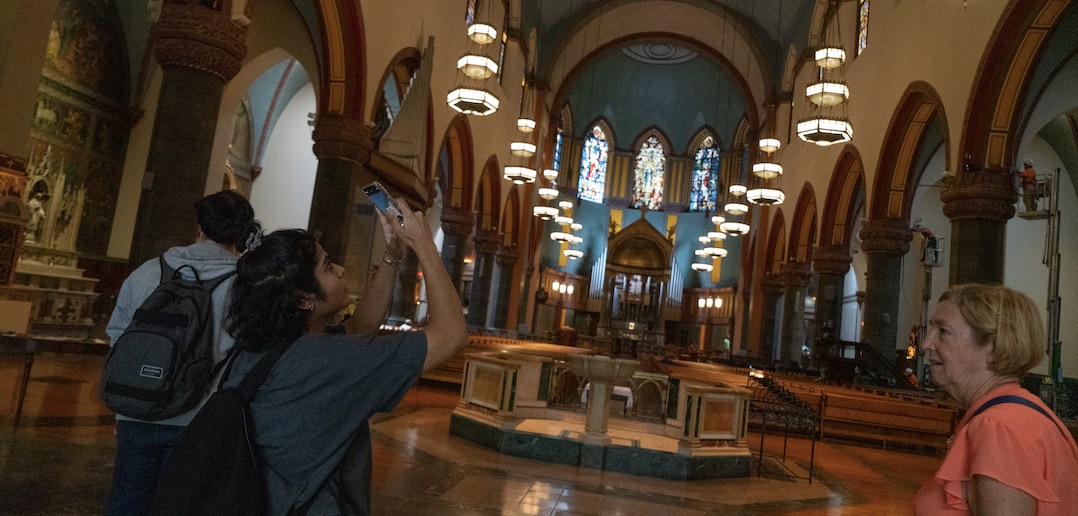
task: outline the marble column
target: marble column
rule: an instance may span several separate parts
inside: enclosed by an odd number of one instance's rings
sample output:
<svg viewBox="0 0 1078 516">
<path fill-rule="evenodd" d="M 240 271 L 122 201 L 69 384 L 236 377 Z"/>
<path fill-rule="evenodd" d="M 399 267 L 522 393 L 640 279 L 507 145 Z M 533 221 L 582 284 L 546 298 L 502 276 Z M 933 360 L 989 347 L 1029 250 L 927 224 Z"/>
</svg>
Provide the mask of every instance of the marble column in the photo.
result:
<svg viewBox="0 0 1078 516">
<path fill-rule="evenodd" d="M 323 247 L 331 256 L 344 257 L 348 255 L 356 192 L 356 178 L 360 172 L 361 164 L 367 162 L 373 145 L 370 132 L 360 121 L 332 114 L 319 114 L 312 136 L 314 142 L 313 151 L 318 160 L 308 229 L 320 235 L 319 240 Z"/>
<path fill-rule="evenodd" d="M 861 230 L 862 249 L 866 254 L 866 280 L 864 310 L 864 320 L 862 340 L 880 352 L 883 358 L 889 360 L 894 359 L 898 336 L 897 322 L 902 280 L 902 259 L 909 250 L 912 236 L 906 219 L 898 217 L 870 219 L 865 222 Z"/>
<path fill-rule="evenodd" d="M 778 304 L 785 290 L 785 283 L 781 274 L 768 274 L 764 276 L 763 290 L 764 298 L 763 311 L 761 315 L 762 319 L 760 355 L 764 359 L 774 360 L 775 352 L 780 343 L 779 334 L 776 327 L 779 323 Z"/>
<path fill-rule="evenodd" d="M 499 278 L 497 296 L 497 308 L 494 315 L 494 327 L 499 329 L 510 330 L 508 326 L 508 318 L 513 279 L 513 272 L 517 261 L 519 257 L 517 248 L 514 244 L 509 246 L 501 246 L 496 256 L 496 262 L 499 272 Z"/>
<path fill-rule="evenodd" d="M 456 207 L 446 207 L 442 209 L 441 219 L 444 235 L 441 253 L 442 260 L 459 294 L 462 290 L 463 280 L 464 259 L 467 252 L 467 244 L 475 224 L 475 214 L 471 211 Z"/>
<path fill-rule="evenodd" d="M 811 278 L 810 265 L 804 262 L 790 261 L 783 266 L 782 276 L 785 284 L 782 332 L 782 345 L 779 358 L 786 364 L 788 360 L 799 364 L 801 355 L 801 349 L 806 340 L 804 324 L 805 310 L 804 300 L 807 287 Z"/>
<path fill-rule="evenodd" d="M 205 194 L 209 164 L 224 85 L 237 74 L 247 51 L 245 44 L 246 29 L 232 22 L 230 14 L 194 4 L 164 3 L 160 18 L 154 28 L 154 56 L 162 67 L 163 77 L 149 148 L 138 215 L 131 250 L 131 261 L 136 264 L 159 255 L 170 247 L 190 244 L 196 239 L 198 228 L 193 204 Z"/>
<path fill-rule="evenodd" d="M 407 248 L 399 266 L 389 315 L 387 319 L 389 324 L 399 325 L 407 319 L 411 319 L 414 327 L 418 322 L 417 317 L 416 292 L 418 281 L 418 260 L 414 252 Z"/>
<path fill-rule="evenodd" d="M 473 271 L 473 276 L 469 299 L 469 310 L 467 320 L 468 326 L 483 328 L 487 326 L 487 315 L 491 291 L 495 261 L 495 255 L 501 243 L 501 237 L 495 229 L 481 229 L 476 231 L 474 239 L 476 254 Z"/>
<path fill-rule="evenodd" d="M 1002 284 L 1004 276 L 1006 222 L 1015 215 L 1015 204 L 1017 196 L 1012 177 L 1005 168 L 991 168 L 985 170 L 961 173 L 955 182 L 940 195 L 944 203 L 943 212 L 952 222 L 950 247 L 951 252 L 949 284 L 974 283 Z"/>
<path fill-rule="evenodd" d="M 817 293 L 814 323 L 814 340 L 822 338 L 825 333 L 829 333 L 832 338 L 838 338 L 842 320 L 842 307 L 845 276 L 849 271 L 852 260 L 847 246 L 820 246 L 813 255 L 813 267 L 817 277 Z"/>
</svg>

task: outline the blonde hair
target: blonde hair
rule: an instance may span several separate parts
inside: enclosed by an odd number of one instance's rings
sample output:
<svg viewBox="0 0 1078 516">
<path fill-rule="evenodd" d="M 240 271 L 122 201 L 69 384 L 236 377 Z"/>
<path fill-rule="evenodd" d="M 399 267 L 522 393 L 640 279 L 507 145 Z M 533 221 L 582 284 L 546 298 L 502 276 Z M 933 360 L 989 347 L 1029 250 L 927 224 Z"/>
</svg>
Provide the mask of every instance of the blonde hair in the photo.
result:
<svg viewBox="0 0 1078 516">
<path fill-rule="evenodd" d="M 957 306 L 965 322 L 971 326 L 975 342 L 980 346 L 992 346 L 992 363 L 989 368 L 998 374 L 1021 377 L 1043 360 L 1047 349 L 1045 332 L 1040 313 L 1034 303 L 1026 294 L 1001 285 L 965 284 L 952 286 L 940 296 L 940 301 L 949 300 Z"/>
</svg>

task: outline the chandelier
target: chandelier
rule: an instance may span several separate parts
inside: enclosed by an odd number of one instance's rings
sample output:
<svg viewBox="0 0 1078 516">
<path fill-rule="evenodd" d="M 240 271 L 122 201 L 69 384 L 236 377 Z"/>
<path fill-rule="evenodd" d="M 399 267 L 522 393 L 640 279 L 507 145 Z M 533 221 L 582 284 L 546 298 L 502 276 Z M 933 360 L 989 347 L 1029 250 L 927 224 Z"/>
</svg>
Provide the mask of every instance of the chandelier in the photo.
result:
<svg viewBox="0 0 1078 516">
<path fill-rule="evenodd" d="M 817 71 L 817 79 L 806 87 L 807 108 L 809 115 L 797 122 L 797 135 L 804 141 L 823 146 L 846 142 L 852 140 L 853 128 L 846 114 L 850 91 L 844 79 L 844 65 L 846 58 L 846 52 L 841 46 L 841 22 L 837 20 L 839 12 L 839 3 L 835 0 L 830 1 L 824 24 L 824 41 L 822 46 L 815 51 L 815 60 Z"/>
<path fill-rule="evenodd" d="M 529 184 L 536 181 L 538 173 L 530 164 L 531 158 L 536 154 L 537 146 L 529 141 L 535 125 L 534 119 L 529 118 L 533 107 L 528 101 L 533 97 L 527 94 L 530 86 L 526 80 L 531 74 L 525 74 L 525 80 L 522 84 L 522 94 L 517 126 L 519 133 L 517 139 L 511 142 L 510 147 L 511 154 L 509 163 L 504 169 L 503 178 L 517 184 Z M 551 195 L 551 192 L 540 192 L 541 197 L 548 200 L 555 198 L 557 194 L 556 189 L 551 197 L 544 197 L 544 195 Z M 531 122 L 522 124 L 522 119 Z"/>
<path fill-rule="evenodd" d="M 449 91 L 446 98 L 447 104 L 456 111 L 466 115 L 486 116 L 495 113 L 499 106 L 499 99 L 483 84 L 487 79 L 499 72 L 499 66 L 488 54 L 487 46 L 496 40 L 498 32 L 489 22 L 476 20 L 467 29 L 468 42 L 465 52 L 457 61 L 458 85 Z M 489 5 L 487 6 L 486 20 L 490 18 Z"/>
<path fill-rule="evenodd" d="M 780 142 L 774 138 L 762 138 L 759 143 L 759 150 L 765 153 L 764 159 L 752 165 L 754 187 L 745 191 L 746 199 L 753 204 L 764 205 L 780 204 L 784 202 L 785 196 L 781 189 L 775 184 L 783 171 L 783 167 L 774 161 L 773 155 L 780 147 Z"/>
</svg>

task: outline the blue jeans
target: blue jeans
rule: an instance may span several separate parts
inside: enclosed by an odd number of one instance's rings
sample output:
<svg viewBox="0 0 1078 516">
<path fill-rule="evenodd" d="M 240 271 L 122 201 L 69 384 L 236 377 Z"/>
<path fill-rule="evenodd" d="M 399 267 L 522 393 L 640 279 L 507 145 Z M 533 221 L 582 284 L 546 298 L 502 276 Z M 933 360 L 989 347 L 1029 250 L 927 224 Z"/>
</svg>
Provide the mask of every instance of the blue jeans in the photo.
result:
<svg viewBox="0 0 1078 516">
<path fill-rule="evenodd" d="M 118 420 L 116 424 L 117 447 L 113 480 L 105 511 L 107 516 L 132 516 L 148 514 L 160 471 L 166 457 L 185 427 L 178 426 Z"/>
</svg>

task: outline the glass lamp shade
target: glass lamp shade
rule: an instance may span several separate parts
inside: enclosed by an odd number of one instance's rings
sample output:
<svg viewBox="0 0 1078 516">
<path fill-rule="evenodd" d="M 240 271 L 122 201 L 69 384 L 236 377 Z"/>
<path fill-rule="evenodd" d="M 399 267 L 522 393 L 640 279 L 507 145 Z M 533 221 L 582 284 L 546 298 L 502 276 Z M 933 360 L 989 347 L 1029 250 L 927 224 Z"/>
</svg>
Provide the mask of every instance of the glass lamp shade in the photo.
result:
<svg viewBox="0 0 1078 516">
<path fill-rule="evenodd" d="M 498 98 L 491 93 L 485 90 L 461 86 L 449 92 L 447 96 L 447 104 L 455 110 L 463 114 L 470 114 L 480 116 L 486 116 L 492 114 L 497 111 L 499 104 Z"/>
<path fill-rule="evenodd" d="M 759 146 L 760 150 L 767 153 L 771 153 L 775 152 L 780 148 L 781 144 L 779 140 L 775 138 L 764 138 L 759 141 Z"/>
<path fill-rule="evenodd" d="M 692 270 L 699 272 L 711 272 L 713 269 L 713 265 L 706 263 L 693 262 L 691 265 Z"/>
<path fill-rule="evenodd" d="M 533 183 L 536 179 L 537 175 L 535 170 L 524 166 L 506 166 L 503 174 L 503 178 L 517 184 Z"/>
<path fill-rule="evenodd" d="M 550 206 L 545 206 L 539 205 L 533 207 L 533 215 L 543 220 L 549 220 L 556 216 L 558 212 L 557 208 Z"/>
<path fill-rule="evenodd" d="M 699 238 L 698 236 L 698 241 L 703 244 L 710 244 L 712 239 L 708 237 L 710 236 L 700 236 Z"/>
<path fill-rule="evenodd" d="M 782 166 L 777 163 L 769 162 L 760 162 L 752 165 L 752 171 L 755 176 L 765 179 L 771 179 L 782 175 L 783 171 Z"/>
<path fill-rule="evenodd" d="M 582 223 L 576 222 L 574 222 L 570 224 L 570 229 L 573 231 L 578 231 L 582 229 L 583 227 Z"/>
<path fill-rule="evenodd" d="M 843 48 L 839 47 L 824 47 L 816 50 L 815 55 L 815 63 L 821 68 L 829 70 L 836 68 L 844 63 L 846 58 L 846 54 Z"/>
<path fill-rule="evenodd" d="M 748 211 L 748 206 L 742 203 L 736 202 L 732 202 L 726 204 L 724 208 L 727 213 L 734 216 L 741 215 Z M 727 224 L 730 222 L 725 222 L 721 224 Z"/>
<path fill-rule="evenodd" d="M 703 257 L 707 256 L 705 250 L 701 248 L 694 251 L 694 254 L 697 256 Z"/>
<path fill-rule="evenodd" d="M 727 255 L 727 251 L 725 248 L 717 247 L 707 247 L 703 249 L 706 256 L 723 258 Z"/>
<path fill-rule="evenodd" d="M 562 252 L 567 258 L 572 259 L 580 259 L 583 255 L 583 251 L 576 249 L 567 249 Z"/>
<path fill-rule="evenodd" d="M 536 150 L 536 145 L 529 142 L 521 141 L 512 141 L 510 148 L 512 154 L 523 157 L 530 157 L 534 155 Z"/>
<path fill-rule="evenodd" d="M 565 226 L 571 225 L 575 221 L 571 217 L 565 216 L 558 216 L 554 219 L 557 224 Z"/>
<path fill-rule="evenodd" d="M 735 183 L 729 186 L 728 191 L 735 196 L 739 196 L 743 194 L 747 191 L 747 187 L 743 185 Z"/>
<path fill-rule="evenodd" d="M 838 143 L 843 143 L 851 140 L 853 131 L 852 126 L 848 119 L 821 115 L 799 121 L 797 125 L 798 136 L 804 141 L 823 146 L 827 146 Z"/>
<path fill-rule="evenodd" d="M 720 224 L 725 221 L 724 217 L 720 215 L 716 215 L 711 217 L 711 222 L 716 225 Z"/>
<path fill-rule="evenodd" d="M 559 207 L 564 210 L 568 210 L 573 208 L 573 202 L 568 200 L 563 200 L 559 202 Z"/>
<path fill-rule="evenodd" d="M 556 180 L 559 174 L 559 171 L 552 168 L 548 168 L 543 170 L 543 174 L 544 178 L 551 181 Z"/>
<path fill-rule="evenodd" d="M 754 204 L 763 205 L 773 205 L 782 204 L 785 198 L 784 194 L 780 189 L 762 188 L 755 188 L 749 190 L 747 193 L 747 199 Z"/>
<path fill-rule="evenodd" d="M 570 243 L 575 244 L 579 244 L 583 243 L 583 238 L 579 236 L 575 235 L 571 235 L 570 242 Z"/>
<path fill-rule="evenodd" d="M 491 25 L 484 23 L 474 23 L 469 26 L 467 31 L 469 39 L 480 45 L 486 45 L 496 40 L 497 36 L 497 30 Z"/>
<path fill-rule="evenodd" d="M 726 234 L 720 231 L 715 231 L 711 232 L 708 232 L 706 237 L 701 238 L 706 238 L 710 241 L 719 242 L 717 241 L 725 240 L 727 236 Z"/>
<path fill-rule="evenodd" d="M 557 189 L 554 188 L 540 187 L 537 192 L 539 197 L 545 200 L 551 200 L 556 198 L 559 193 Z M 555 208 L 555 212 L 557 211 Z"/>
<path fill-rule="evenodd" d="M 806 95 L 811 102 L 816 105 L 822 107 L 833 106 L 849 100 L 849 88 L 845 83 L 834 81 L 820 81 L 808 85 L 806 89 Z"/>
<path fill-rule="evenodd" d="M 465 74 L 465 75 L 474 79 L 485 79 L 497 73 L 498 69 L 498 65 L 490 58 L 482 55 L 474 54 L 464 54 L 458 61 L 457 66 L 458 70 Z"/>
<path fill-rule="evenodd" d="M 568 233 L 564 232 L 553 232 L 550 234 L 550 238 L 555 241 L 563 243 L 569 243 L 572 239 L 572 235 Z"/>
<path fill-rule="evenodd" d="M 536 125 L 536 121 L 532 119 L 524 117 L 522 117 L 517 120 L 517 127 L 519 131 L 526 133 L 530 133 L 535 129 Z"/>
<path fill-rule="evenodd" d="M 743 235 L 749 233 L 749 225 L 741 222 L 734 222 L 728 221 L 720 225 L 720 230 L 731 236 Z"/>
</svg>

